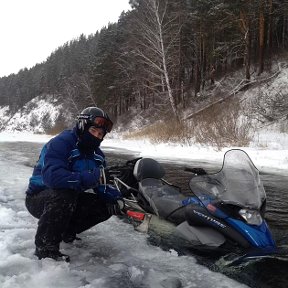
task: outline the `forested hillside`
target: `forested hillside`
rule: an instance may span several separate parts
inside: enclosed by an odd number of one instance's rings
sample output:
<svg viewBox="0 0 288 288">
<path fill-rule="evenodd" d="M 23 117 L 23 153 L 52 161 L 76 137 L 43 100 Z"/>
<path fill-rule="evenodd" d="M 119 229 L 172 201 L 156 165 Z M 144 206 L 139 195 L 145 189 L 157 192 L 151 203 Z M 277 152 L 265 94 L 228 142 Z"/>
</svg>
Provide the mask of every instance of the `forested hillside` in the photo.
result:
<svg viewBox="0 0 288 288">
<path fill-rule="evenodd" d="M 64 104 L 66 109 L 74 115 L 87 105 L 98 105 L 110 112 L 114 119 L 121 119 L 132 111 L 137 114 L 144 111 L 164 119 L 168 116 L 180 120 L 188 116 L 184 113 L 195 107 L 194 112 L 201 109 L 200 103 L 208 103 L 227 96 L 240 90 L 246 89 L 256 81 L 263 81 L 278 72 L 273 64 L 288 49 L 288 0 L 283 0 L 130 0 L 132 10 L 120 16 L 118 23 L 112 23 L 93 35 L 87 36 L 82 35 L 57 49 L 43 62 L 30 69 L 24 69 L 15 74 L 0 78 L 0 106 L 8 106 L 11 113 L 16 111 L 38 95 L 52 95 Z M 242 81 L 226 84 L 225 79 L 235 71 L 240 71 L 238 78 Z"/>
</svg>

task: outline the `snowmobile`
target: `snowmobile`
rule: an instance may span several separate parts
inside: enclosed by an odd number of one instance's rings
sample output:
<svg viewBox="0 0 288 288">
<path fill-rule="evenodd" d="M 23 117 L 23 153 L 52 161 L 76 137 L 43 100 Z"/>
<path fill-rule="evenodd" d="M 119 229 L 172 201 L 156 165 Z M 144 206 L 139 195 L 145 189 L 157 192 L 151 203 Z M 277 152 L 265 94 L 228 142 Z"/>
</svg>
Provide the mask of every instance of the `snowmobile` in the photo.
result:
<svg viewBox="0 0 288 288">
<path fill-rule="evenodd" d="M 225 153 L 221 170 L 214 174 L 207 174 L 203 168 L 184 168 L 192 174 L 189 184 L 192 194 L 187 196 L 181 193 L 181 189 L 164 180 L 165 171 L 161 164 L 152 158 L 140 158 L 128 161 L 124 165 L 120 165 L 109 168 L 110 179 L 113 179 L 114 184 L 124 197 L 127 216 L 134 219 L 140 223 L 136 230 L 147 231 L 153 218 L 161 219 L 170 223 L 174 226 L 177 234 L 190 243 L 194 250 L 209 252 L 213 251 L 225 254 L 231 252 L 239 251 L 239 255 L 245 255 L 245 259 L 264 257 L 277 252 L 277 247 L 264 217 L 266 202 L 266 194 L 257 169 L 246 152 L 239 149 L 232 149 Z"/>
</svg>

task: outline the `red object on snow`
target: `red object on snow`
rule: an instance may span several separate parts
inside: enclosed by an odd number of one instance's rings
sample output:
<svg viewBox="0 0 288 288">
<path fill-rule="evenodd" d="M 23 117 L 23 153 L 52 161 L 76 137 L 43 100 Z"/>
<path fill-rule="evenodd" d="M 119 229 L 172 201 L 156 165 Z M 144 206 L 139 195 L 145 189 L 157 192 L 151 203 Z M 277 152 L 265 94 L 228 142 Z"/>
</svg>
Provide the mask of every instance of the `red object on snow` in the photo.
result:
<svg viewBox="0 0 288 288">
<path fill-rule="evenodd" d="M 137 220 L 143 221 L 145 217 L 145 213 L 139 212 L 128 210 L 127 213 L 128 216 Z"/>
</svg>

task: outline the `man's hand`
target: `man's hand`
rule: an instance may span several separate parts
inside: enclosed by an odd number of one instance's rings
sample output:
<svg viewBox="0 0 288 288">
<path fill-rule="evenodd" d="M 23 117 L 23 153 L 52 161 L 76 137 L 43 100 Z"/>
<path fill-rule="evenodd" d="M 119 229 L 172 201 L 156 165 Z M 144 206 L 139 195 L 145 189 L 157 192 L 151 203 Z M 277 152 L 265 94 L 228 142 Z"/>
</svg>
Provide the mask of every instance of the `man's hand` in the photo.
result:
<svg viewBox="0 0 288 288">
<path fill-rule="evenodd" d="M 97 190 L 97 193 L 101 199 L 102 198 L 105 202 L 115 203 L 118 200 L 122 200 L 123 197 L 121 193 L 115 186 L 109 185 L 99 185 L 96 190 Z"/>
</svg>

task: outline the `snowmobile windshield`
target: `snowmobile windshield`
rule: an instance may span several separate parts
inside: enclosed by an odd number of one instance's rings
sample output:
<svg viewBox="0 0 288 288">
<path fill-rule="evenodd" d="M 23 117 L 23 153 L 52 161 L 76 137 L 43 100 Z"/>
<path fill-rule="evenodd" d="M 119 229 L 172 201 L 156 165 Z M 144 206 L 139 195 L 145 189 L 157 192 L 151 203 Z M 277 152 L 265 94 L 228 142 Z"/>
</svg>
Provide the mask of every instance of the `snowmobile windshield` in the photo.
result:
<svg viewBox="0 0 288 288">
<path fill-rule="evenodd" d="M 218 173 L 209 175 L 196 176 L 191 179 L 189 184 L 192 191 L 202 202 L 206 199 L 210 201 L 221 202 L 229 204 L 233 204 L 242 207 L 259 210 L 263 202 L 266 198 L 265 190 L 261 182 L 258 169 L 254 165 L 249 156 L 243 151 L 239 149 L 235 149 L 225 152 L 222 169 Z"/>
</svg>

